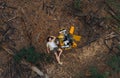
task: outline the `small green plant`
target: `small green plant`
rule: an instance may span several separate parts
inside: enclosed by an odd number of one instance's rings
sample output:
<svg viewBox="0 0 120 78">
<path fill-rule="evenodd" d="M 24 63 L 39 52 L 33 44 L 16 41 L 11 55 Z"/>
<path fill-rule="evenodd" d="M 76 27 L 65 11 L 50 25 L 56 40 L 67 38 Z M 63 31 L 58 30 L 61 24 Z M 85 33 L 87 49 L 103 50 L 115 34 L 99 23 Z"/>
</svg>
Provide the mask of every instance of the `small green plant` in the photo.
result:
<svg viewBox="0 0 120 78">
<path fill-rule="evenodd" d="M 81 0 L 75 0 L 74 3 L 74 7 L 76 10 L 80 10 L 81 8 Z"/>
<path fill-rule="evenodd" d="M 75 75 L 73 78 L 85 78 L 85 76 L 83 72 L 80 72 L 76 74 Z"/>
<path fill-rule="evenodd" d="M 91 74 L 91 77 L 89 78 L 108 78 L 109 74 L 109 72 L 101 73 L 99 73 L 97 68 L 95 67 L 91 67 L 89 70 Z"/>
<path fill-rule="evenodd" d="M 118 48 L 120 52 L 120 45 L 118 45 Z"/>
<path fill-rule="evenodd" d="M 112 68 L 114 72 L 120 72 L 120 56 L 114 55 L 107 61 L 107 65 L 111 67 Z"/>
<path fill-rule="evenodd" d="M 53 60 L 52 56 L 44 53 L 41 53 L 35 52 L 35 48 L 33 47 L 28 47 L 30 48 L 25 49 L 27 48 L 23 48 L 16 54 L 15 54 L 14 58 L 16 62 L 20 62 L 23 58 L 24 59 L 28 62 L 35 64 L 39 61 L 41 62 L 45 62 L 49 63 L 53 62 Z"/>
<path fill-rule="evenodd" d="M 75 78 L 87 78 L 85 77 L 90 78 L 108 78 L 108 77 L 110 73 L 108 72 L 100 73 L 96 67 L 90 67 L 88 71 L 90 72 L 87 74 L 82 73 L 82 72 L 78 73 L 73 77 Z"/>
</svg>

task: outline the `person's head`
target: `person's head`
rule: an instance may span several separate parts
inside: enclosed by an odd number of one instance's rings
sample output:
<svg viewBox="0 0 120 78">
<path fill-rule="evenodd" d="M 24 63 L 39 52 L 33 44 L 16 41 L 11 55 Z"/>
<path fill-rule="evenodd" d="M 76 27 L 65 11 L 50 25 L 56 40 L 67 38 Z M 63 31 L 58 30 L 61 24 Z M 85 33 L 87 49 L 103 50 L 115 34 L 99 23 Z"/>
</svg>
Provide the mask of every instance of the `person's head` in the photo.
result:
<svg viewBox="0 0 120 78">
<path fill-rule="evenodd" d="M 53 37 L 50 36 L 47 38 L 47 42 L 52 41 Z"/>
</svg>

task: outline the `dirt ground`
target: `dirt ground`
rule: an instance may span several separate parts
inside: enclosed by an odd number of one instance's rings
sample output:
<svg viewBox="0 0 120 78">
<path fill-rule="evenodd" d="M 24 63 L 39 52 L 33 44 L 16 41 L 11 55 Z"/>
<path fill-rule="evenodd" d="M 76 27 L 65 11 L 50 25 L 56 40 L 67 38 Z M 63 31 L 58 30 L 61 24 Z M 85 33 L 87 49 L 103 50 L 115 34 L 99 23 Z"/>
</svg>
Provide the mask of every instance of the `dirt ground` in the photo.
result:
<svg viewBox="0 0 120 78">
<path fill-rule="evenodd" d="M 108 38 L 107 43 L 109 47 L 111 47 L 114 41 L 117 46 L 118 42 L 119 41 L 115 41 L 111 38 L 110 40 L 110 34 L 115 32 L 109 28 L 109 24 L 111 24 L 111 20 L 108 20 L 109 15 L 105 8 L 107 8 L 104 2 L 104 0 L 82 0 L 80 6 L 81 4 L 81 10 L 75 10 L 74 7 L 74 0 L 22 0 L 1 0 L 0 3 L 0 36 L 1 46 L 10 51 L 15 52 L 19 50 L 24 47 L 27 47 L 31 45 L 35 46 L 36 51 L 39 52 L 46 52 L 46 38 L 50 35 L 52 35 L 57 36 L 60 29 L 65 29 L 69 30 L 70 26 L 74 25 L 75 27 L 75 34 L 82 36 L 81 41 L 77 43 L 79 47 L 69 50 L 64 50 L 63 55 L 62 53 L 61 60 L 63 61 L 63 65 L 61 66 L 56 63 L 56 61 L 52 64 L 48 64 L 43 66 L 44 70 L 49 76 L 51 78 L 75 78 L 76 73 L 82 72 L 86 73 L 88 68 L 93 65 L 99 67 L 101 71 L 108 70 L 108 68 L 105 64 L 106 59 L 110 56 L 109 52 L 110 52 L 109 48 L 106 45 L 104 41 Z M 3 72 L 7 71 L 6 67 L 12 58 L 12 57 L 3 50 L 1 50 L 0 53 L 0 78 L 4 78 L 2 75 Z M 24 75 L 23 74 L 22 78 L 40 78 L 38 77 L 34 77 L 37 76 L 33 73 L 30 73 L 24 70 L 25 74 L 31 74 L 31 77 L 28 77 Z M 117 75 L 113 76 L 113 75 L 109 77 L 111 78 L 119 78 L 120 76 L 118 73 Z M 26 66 L 26 70 L 31 71 L 27 68 Z"/>
</svg>

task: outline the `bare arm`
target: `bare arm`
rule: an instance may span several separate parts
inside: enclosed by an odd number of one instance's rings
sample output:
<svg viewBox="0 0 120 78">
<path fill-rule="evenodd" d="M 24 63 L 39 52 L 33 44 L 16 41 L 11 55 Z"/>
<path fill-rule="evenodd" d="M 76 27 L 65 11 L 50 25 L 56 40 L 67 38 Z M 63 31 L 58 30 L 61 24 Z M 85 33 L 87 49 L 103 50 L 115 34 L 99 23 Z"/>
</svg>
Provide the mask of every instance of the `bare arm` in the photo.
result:
<svg viewBox="0 0 120 78">
<path fill-rule="evenodd" d="M 56 37 L 54 36 L 50 36 L 54 38 L 51 40 L 55 41 Z"/>
<path fill-rule="evenodd" d="M 48 43 L 46 44 L 47 50 L 46 48 L 48 54 L 49 52 L 50 54 L 50 51 Z"/>
<path fill-rule="evenodd" d="M 50 53 L 50 51 L 48 47 L 47 48 L 47 52 Z"/>
</svg>

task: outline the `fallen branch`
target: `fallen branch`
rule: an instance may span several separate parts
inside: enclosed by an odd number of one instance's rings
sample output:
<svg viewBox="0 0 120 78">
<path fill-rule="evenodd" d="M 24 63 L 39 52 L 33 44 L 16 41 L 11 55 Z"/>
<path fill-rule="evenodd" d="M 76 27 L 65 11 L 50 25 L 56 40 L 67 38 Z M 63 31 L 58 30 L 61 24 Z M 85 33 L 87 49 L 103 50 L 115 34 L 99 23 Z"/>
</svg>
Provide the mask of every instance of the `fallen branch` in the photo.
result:
<svg viewBox="0 0 120 78">
<path fill-rule="evenodd" d="M 94 42 L 98 40 L 98 39 L 102 37 L 99 36 L 93 39 L 94 40 L 89 40 L 82 45 L 83 46 L 78 46 L 78 48 L 82 48 L 89 45 Z"/>
<path fill-rule="evenodd" d="M 113 31 L 119 35 L 120 35 L 120 33 L 116 27 L 114 26 L 110 26 L 109 24 L 109 28 Z"/>
<path fill-rule="evenodd" d="M 30 63 L 29 63 L 24 60 L 23 59 L 20 63 L 28 66 L 31 70 L 35 72 L 41 77 L 49 78 L 47 74 L 45 74 L 41 71 L 40 70 L 40 69 Z M 5 47 L 2 47 L 6 52 L 12 56 L 16 55 L 10 50 Z"/>
<path fill-rule="evenodd" d="M 115 32 L 111 32 L 111 33 L 107 35 L 104 41 L 105 46 L 109 49 L 109 53 L 114 52 L 115 54 L 115 51 L 113 49 L 115 44 L 114 43 L 113 39 L 117 37 L 116 33 Z M 108 45 L 107 41 L 110 41 L 108 40 L 112 40 L 111 46 Z"/>
<path fill-rule="evenodd" d="M 7 52 L 9 54 L 13 56 L 14 54 L 11 50 L 3 46 L 1 46 L 3 50 Z"/>
<path fill-rule="evenodd" d="M 109 13 L 116 21 L 120 22 L 120 21 L 117 17 L 116 19 L 117 14 L 111 6 L 105 1 L 106 6 L 109 8 L 108 14 Z"/>
<path fill-rule="evenodd" d="M 41 71 L 40 70 L 40 69 L 33 65 L 32 65 L 24 60 L 22 60 L 21 63 L 28 66 L 31 70 L 35 72 L 40 76 L 47 78 L 49 78 L 47 74 L 45 74 Z"/>
<path fill-rule="evenodd" d="M 7 20 L 7 22 L 8 22 L 18 17 L 16 16 L 13 17 Z"/>
<path fill-rule="evenodd" d="M 37 67 L 33 66 L 31 66 L 31 69 L 39 75 L 42 76 L 44 76 L 43 72 L 40 71 Z"/>
<path fill-rule="evenodd" d="M 105 39 L 109 39 L 113 38 L 117 36 L 115 33 L 116 32 L 111 32 L 111 33 L 107 35 Z"/>
<path fill-rule="evenodd" d="M 35 72 L 40 76 L 45 76 L 45 78 L 49 78 L 47 74 L 45 74 L 39 70 L 36 66 L 31 66 L 31 69 Z"/>
</svg>

